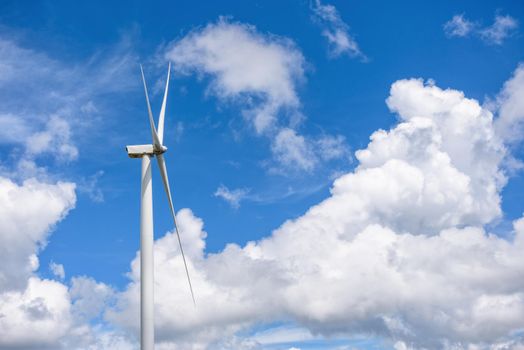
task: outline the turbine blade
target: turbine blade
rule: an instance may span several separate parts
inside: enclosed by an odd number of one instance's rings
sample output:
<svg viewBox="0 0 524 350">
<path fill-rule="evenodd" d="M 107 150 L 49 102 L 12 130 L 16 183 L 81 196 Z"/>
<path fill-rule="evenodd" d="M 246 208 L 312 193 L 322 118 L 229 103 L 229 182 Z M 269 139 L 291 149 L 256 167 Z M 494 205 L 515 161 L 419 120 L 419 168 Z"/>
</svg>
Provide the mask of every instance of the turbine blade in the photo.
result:
<svg viewBox="0 0 524 350">
<path fill-rule="evenodd" d="M 178 228 L 175 212 L 172 199 L 169 183 L 167 171 L 163 154 L 159 154 L 156 156 L 160 171 L 160 172 L 164 186 L 165 191 L 167 195 L 171 213 L 174 221 L 175 231 L 177 236 L 180 249 L 183 260 L 188 282 L 192 298 L 194 305 L 196 305 L 194 294 L 190 277 L 187 264 L 184 253 Z"/>
<path fill-rule="evenodd" d="M 142 65 L 140 65 L 141 72 L 143 83 L 146 100 L 148 109 L 149 120 L 150 124 L 153 142 L 154 147 L 157 149 L 161 149 L 161 143 L 158 137 L 155 126 L 152 113 L 150 104 L 148 94 L 146 83 L 143 70 Z"/>
<path fill-rule="evenodd" d="M 165 88 L 165 91 L 159 117 L 158 128 L 158 135 L 160 143 L 162 144 L 163 140 L 164 126 L 165 113 L 166 107 L 166 103 L 168 92 L 169 82 L 170 78 L 170 74 L 171 62 L 169 62 L 168 70 Z"/>
</svg>

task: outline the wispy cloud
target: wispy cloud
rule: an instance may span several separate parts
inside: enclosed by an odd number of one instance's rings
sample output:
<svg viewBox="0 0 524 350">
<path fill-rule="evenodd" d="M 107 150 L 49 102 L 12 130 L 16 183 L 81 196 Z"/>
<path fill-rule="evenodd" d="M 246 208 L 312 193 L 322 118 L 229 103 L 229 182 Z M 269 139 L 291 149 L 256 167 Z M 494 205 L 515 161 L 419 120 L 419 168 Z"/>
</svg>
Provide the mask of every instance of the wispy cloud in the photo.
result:
<svg viewBox="0 0 524 350">
<path fill-rule="evenodd" d="M 315 338 L 307 328 L 302 328 L 294 326 L 285 325 L 261 331 L 254 334 L 251 338 L 259 344 L 267 346 L 270 345 L 278 345 L 304 342 Z"/>
<path fill-rule="evenodd" d="M 102 190 L 99 185 L 99 179 L 104 175 L 104 171 L 100 170 L 95 173 L 85 178 L 80 179 L 77 186 L 78 191 L 87 195 L 92 201 L 96 203 L 100 203 L 104 201 L 104 195 Z"/>
<path fill-rule="evenodd" d="M 323 159 L 327 161 L 335 159 L 346 159 L 351 160 L 351 151 L 348 145 L 344 136 L 340 135 L 333 135 L 325 134 L 320 137 L 314 141 L 314 146 L 318 155 Z"/>
<path fill-rule="evenodd" d="M 466 19 L 463 14 L 458 15 L 454 15 L 451 20 L 450 20 L 444 24 L 444 28 L 445 34 L 449 37 L 466 37 L 471 33 L 474 28 L 474 23 Z"/>
<path fill-rule="evenodd" d="M 480 35 L 483 40 L 488 43 L 497 45 L 501 45 L 505 39 L 514 33 L 518 27 L 518 21 L 512 17 L 508 15 L 503 16 L 497 15 L 494 22 L 491 26 L 485 28 L 480 31 Z"/>
<path fill-rule="evenodd" d="M 29 155 L 36 156 L 45 153 L 52 153 L 57 159 L 69 161 L 74 160 L 78 157 L 78 149 L 73 143 L 71 137 L 71 130 L 70 123 L 62 117 L 52 115 L 46 123 L 44 130 L 36 132 L 27 138 L 26 143 L 26 149 Z"/>
<path fill-rule="evenodd" d="M 514 72 L 512 77 L 506 82 L 496 98 L 489 107 L 496 112 L 497 118 L 495 121 L 495 127 L 498 135 L 510 144 L 517 144 L 521 142 L 524 137 L 524 63 L 521 63 Z"/>
<path fill-rule="evenodd" d="M 309 184 L 298 184 L 295 186 L 290 185 L 274 186 L 268 189 L 260 190 L 256 192 L 250 188 L 230 188 L 221 184 L 214 193 L 214 196 L 221 198 L 232 205 L 235 209 L 240 208 L 241 203 L 254 203 L 258 205 L 264 205 L 276 203 L 281 203 L 284 201 L 292 201 L 302 199 L 329 187 L 330 183 L 337 177 L 344 173 L 336 173 L 327 180 L 321 181 L 317 183 Z M 238 196 L 238 206 L 234 205 L 230 201 Z M 226 197 L 230 198 L 229 201 Z"/>
<path fill-rule="evenodd" d="M 355 39 L 349 32 L 349 26 L 344 22 L 335 6 L 328 4 L 322 4 L 320 0 L 316 0 L 312 7 L 314 21 L 318 23 L 322 29 L 322 35 L 327 39 L 329 47 L 329 55 L 333 57 L 338 57 L 344 54 L 346 54 L 351 57 L 359 58 L 363 61 L 367 61 L 367 57 L 361 50 Z"/>
<path fill-rule="evenodd" d="M 29 170 L 26 174 L 18 172 L 17 176 L 23 178 L 35 175 L 30 170 L 38 171 L 41 167 L 39 159 L 53 159 L 59 162 L 69 162 L 78 158 L 80 152 L 78 142 L 87 140 L 86 131 L 91 129 L 99 120 L 100 108 L 105 108 L 104 97 L 111 93 L 128 91 L 132 87 L 127 79 L 134 60 L 134 55 L 126 39 L 110 50 L 92 55 L 82 63 L 72 63 L 61 61 L 42 52 L 26 48 L 4 35 L 0 35 L 0 129 L 0 142 L 13 147 L 9 150 L 17 153 L 16 164 L 11 164 L 12 168 Z M 79 129 L 83 130 L 82 134 L 76 133 Z M 9 128 L 2 128 L 3 124 Z"/>
<path fill-rule="evenodd" d="M 301 169 L 308 171 L 310 171 L 316 166 L 317 160 L 316 156 L 310 144 L 309 144 L 304 136 L 298 135 L 296 131 L 290 128 L 283 128 L 278 133 L 274 139 L 272 145 L 272 151 L 279 163 L 284 165 L 289 168 L 296 164 Z"/>
<path fill-rule="evenodd" d="M 233 208 L 238 209 L 240 206 L 241 201 L 245 199 L 251 190 L 247 188 L 232 189 L 232 190 L 227 187 L 223 185 L 220 185 L 215 192 L 213 196 L 221 198 L 230 204 Z"/>
<path fill-rule="evenodd" d="M 506 39 L 515 33 L 518 28 L 518 21 L 514 18 L 508 15 L 496 15 L 492 25 L 485 27 L 481 27 L 479 23 L 473 22 L 465 18 L 464 14 L 454 15 L 451 19 L 442 26 L 447 37 L 467 37 L 474 34 L 488 44 L 495 45 L 502 45 L 505 40 Z"/>
<path fill-rule="evenodd" d="M 65 277 L 65 270 L 63 265 L 62 264 L 58 264 L 52 261 L 51 261 L 49 265 L 49 268 L 53 275 L 61 280 L 63 280 Z"/>
</svg>

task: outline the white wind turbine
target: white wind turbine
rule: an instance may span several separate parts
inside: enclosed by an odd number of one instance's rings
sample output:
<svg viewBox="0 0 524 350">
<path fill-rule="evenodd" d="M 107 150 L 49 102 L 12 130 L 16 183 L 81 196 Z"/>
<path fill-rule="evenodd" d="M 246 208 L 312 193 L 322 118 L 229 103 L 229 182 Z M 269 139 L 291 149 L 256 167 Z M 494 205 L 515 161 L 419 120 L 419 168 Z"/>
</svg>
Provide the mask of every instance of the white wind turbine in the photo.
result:
<svg viewBox="0 0 524 350">
<path fill-rule="evenodd" d="M 154 350 L 154 293 L 153 224 L 152 184 L 151 157 L 156 157 L 173 220 L 185 268 L 193 303 L 195 303 L 194 295 L 178 229 L 168 178 L 167 171 L 163 154 L 168 150 L 163 144 L 164 121 L 171 65 L 169 64 L 168 72 L 163 100 L 159 116 L 158 127 L 158 133 L 155 126 L 148 96 L 147 88 L 142 66 L 140 66 L 148 110 L 149 120 L 152 136 L 152 144 L 126 146 L 127 154 L 132 158 L 142 158 L 141 183 L 140 232 L 141 289 L 141 350 Z"/>
</svg>

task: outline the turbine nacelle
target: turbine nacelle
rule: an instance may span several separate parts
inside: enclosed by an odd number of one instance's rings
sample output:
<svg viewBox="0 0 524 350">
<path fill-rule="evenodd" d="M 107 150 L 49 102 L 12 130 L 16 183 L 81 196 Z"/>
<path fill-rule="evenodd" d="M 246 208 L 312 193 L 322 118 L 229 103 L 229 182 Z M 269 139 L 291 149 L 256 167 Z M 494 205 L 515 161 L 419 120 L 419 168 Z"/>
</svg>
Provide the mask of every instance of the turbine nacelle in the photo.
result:
<svg viewBox="0 0 524 350">
<path fill-rule="evenodd" d="M 160 148 L 156 147 L 152 144 L 146 144 L 142 145 L 130 145 L 126 146 L 126 150 L 130 158 L 140 158 L 145 155 L 149 155 L 151 156 L 158 155 L 162 154 L 166 152 L 168 148 L 162 145 L 161 144 Z"/>
</svg>

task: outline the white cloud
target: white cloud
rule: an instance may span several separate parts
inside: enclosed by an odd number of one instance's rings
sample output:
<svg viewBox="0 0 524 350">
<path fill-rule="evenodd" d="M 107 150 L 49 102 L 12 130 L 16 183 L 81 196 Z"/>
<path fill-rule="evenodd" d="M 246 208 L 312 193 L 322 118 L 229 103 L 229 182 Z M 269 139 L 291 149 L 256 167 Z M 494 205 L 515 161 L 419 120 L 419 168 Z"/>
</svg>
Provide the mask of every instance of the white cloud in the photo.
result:
<svg viewBox="0 0 524 350">
<path fill-rule="evenodd" d="M 404 161 L 411 166 L 414 159 L 420 164 L 419 168 L 425 176 L 421 177 L 414 172 L 409 179 L 411 184 L 418 177 L 426 192 L 427 197 L 417 198 L 417 202 L 428 200 L 424 206 L 426 210 L 431 206 L 433 211 L 426 211 L 420 215 L 428 215 L 427 222 L 454 225 L 461 223 L 471 225 L 485 224 L 500 215 L 500 201 L 499 192 L 506 180 L 499 166 L 505 154 L 505 150 L 500 139 L 496 137 L 492 123 L 493 116 L 488 110 L 484 109 L 474 100 L 465 98 L 462 92 L 450 89 L 442 90 L 435 86 L 424 86 L 421 80 L 412 79 L 399 81 L 392 85 L 390 96 L 387 101 L 389 108 L 398 113 L 403 122 L 388 134 L 382 131 L 375 132 L 372 136 L 372 141 L 366 150 L 357 152 L 357 158 L 361 163 L 360 168 L 372 168 L 388 163 L 391 159 Z M 410 222 L 410 218 L 406 217 L 404 222 Z"/>
<path fill-rule="evenodd" d="M 85 343 L 80 345 L 76 342 L 72 341 L 69 345 L 63 347 L 64 349 L 85 350 L 136 350 L 138 349 L 136 340 L 130 340 L 127 335 L 112 331 L 95 331 Z"/>
<path fill-rule="evenodd" d="M 35 179 L 30 179 L 19 184 L 0 176 L 0 255 L 2 259 L 0 266 L 0 335 L 0 349 L 79 349 L 106 350 L 114 349 L 129 350 L 135 348 L 121 334 L 91 328 L 89 321 L 107 308 L 106 303 L 112 295 L 112 289 L 85 277 L 73 277 L 71 289 L 57 281 L 41 279 L 36 274 L 39 264 L 37 254 L 44 247 L 53 228 L 74 207 L 76 199 L 74 184 L 61 182 L 53 184 L 39 182 Z M 63 265 L 51 262 L 49 268 L 57 278 L 64 279 L 65 273 Z"/>
<path fill-rule="evenodd" d="M 0 254 L 2 261 L 0 265 L 0 349 L 133 349 L 131 345 L 125 348 L 122 334 L 92 327 L 80 311 L 82 305 L 89 305 L 93 313 L 94 293 L 100 294 L 100 283 L 92 283 L 90 294 L 78 292 L 79 278 L 74 278 L 71 292 L 64 283 L 39 278 L 36 272 L 39 266 L 38 254 L 45 246 L 53 229 L 76 204 L 75 183 L 57 181 L 42 164 L 51 157 L 60 162 L 75 160 L 78 155 L 78 147 L 73 140 L 73 130 L 81 128 L 86 131 L 98 109 L 92 99 L 102 94 L 127 89 L 129 84 L 120 79 L 127 70 L 132 57 L 125 49 L 117 49 L 118 55 L 100 53 L 91 58 L 87 64 L 75 66 L 53 59 L 43 53 L 22 47 L 4 35 L 0 39 L 0 141 L 5 147 L 0 172 Z M 65 279 L 64 266 L 52 262 L 48 267 L 58 279 Z M 14 158 L 14 164 L 7 163 Z"/>
<path fill-rule="evenodd" d="M 480 35 L 483 40 L 490 44 L 501 45 L 505 39 L 511 35 L 518 28 L 518 24 L 517 20 L 512 17 L 508 15 L 502 16 L 496 14 L 494 23 L 491 26 L 487 27 L 480 31 Z"/>
<path fill-rule="evenodd" d="M 282 128 L 275 137 L 272 142 L 271 149 L 273 156 L 279 164 L 284 166 L 284 170 L 277 168 L 271 169 L 278 174 L 283 172 L 290 173 L 295 171 L 310 172 L 317 168 L 322 161 L 326 162 L 337 159 L 345 159 L 350 160 L 349 148 L 344 137 L 340 135 L 333 136 L 325 134 L 316 139 L 300 135 L 294 130 L 290 128 Z"/>
<path fill-rule="evenodd" d="M 206 254 L 203 221 L 186 208 L 177 214 L 197 298 L 197 308 L 193 308 L 175 235 L 171 232 L 155 242 L 156 306 L 157 349 L 185 348 L 252 349 L 259 347 L 260 341 L 242 337 L 240 332 L 251 326 L 278 321 L 294 322 L 305 331 L 298 336 L 372 335 L 388 337 L 398 350 L 414 347 L 439 348 L 518 348 L 522 344 L 514 337 L 524 326 L 524 218 L 515 221 L 512 239 L 506 240 L 486 232 L 483 226 L 500 216 L 500 192 L 506 180 L 500 166 L 507 152 L 493 122 L 492 113 L 459 91 L 442 89 L 418 79 L 407 79 L 393 83 L 387 103 L 390 109 L 399 115 L 400 122 L 388 131 L 380 130 L 374 133 L 368 146 L 355 154 L 360 165 L 353 172 L 340 176 L 334 183 L 329 197 L 311 208 L 301 217 L 286 222 L 265 239 L 240 246 L 231 243 L 220 253 Z M 7 263 L 0 266 L 0 348 L 133 349 L 138 328 L 139 255 L 131 262 L 130 285 L 116 296 L 110 287 L 86 277 L 73 277 L 71 289 L 60 282 L 38 279 L 33 273 L 38 266 L 37 254 L 52 228 L 75 205 L 74 185 L 69 183 L 46 184 L 33 179 L 20 185 L 0 177 L 0 238 L 9 244 L 0 246 L 0 254 Z M 293 129 L 283 126 L 276 129 L 275 138 L 284 131 L 283 143 L 300 162 L 315 143 L 302 137 Z M 499 120 L 520 120 L 508 113 L 516 99 L 510 79 L 498 100 Z M 325 150 L 310 157 L 328 157 L 339 148 L 337 138 L 317 142 L 316 146 Z M 88 320 L 102 316 L 112 326 L 120 326 L 132 334 L 104 329 L 105 321 L 92 328 Z"/>
<path fill-rule="evenodd" d="M 0 347 L 5 349 L 54 348 L 61 338 L 67 335 L 71 325 L 69 296 L 66 287 L 60 283 L 48 280 L 42 280 L 35 277 L 30 277 L 27 282 L 27 288 L 22 291 L 13 291 L 0 293 L 0 328 L 2 336 L 0 340 Z"/>
<path fill-rule="evenodd" d="M 70 126 L 66 120 L 60 117 L 55 116 L 51 116 L 47 122 L 44 130 L 35 133 L 28 137 L 26 141 L 26 148 L 29 154 L 33 156 L 45 153 L 52 153 L 59 159 L 67 161 L 76 160 L 78 156 L 78 148 L 72 144 Z"/>
<path fill-rule="evenodd" d="M 129 342 L 128 336 L 120 333 L 99 329 L 105 325 L 98 320 L 96 326 L 91 326 L 89 322 L 99 316 L 112 300 L 113 291 L 110 287 L 86 277 L 73 277 L 71 288 L 57 281 L 41 279 L 33 272 L 38 266 L 38 246 L 27 243 L 47 234 L 42 226 L 55 224 L 61 218 L 56 213 L 60 196 L 64 196 L 63 200 L 67 201 L 70 194 L 62 193 L 58 185 L 36 188 L 32 185 L 31 191 L 24 189 L 26 193 L 12 188 L 7 194 L 2 190 L 0 197 L 12 201 L 11 205 L 6 205 L 5 201 L 0 203 L 0 208 L 9 210 L 6 214 L 14 214 L 9 208 L 19 203 L 13 199 L 18 198 L 25 203 L 23 209 L 11 216 L 11 222 L 1 219 L 4 226 L 0 228 L 0 237 L 11 253 L 6 255 L 2 252 L 3 263 L 1 267 L 0 274 L 5 284 L 0 285 L 0 349 L 79 349 L 105 350 L 115 349 L 128 350 L 137 348 Z M 62 280 L 65 276 L 63 265 L 51 263 L 49 268 Z M 29 268 L 22 263 L 13 262 L 13 256 L 25 256 L 29 262 Z M 17 231 L 10 232 L 18 238 L 16 242 L 9 236 L 5 237 L 6 227 Z M 12 276 L 7 282 L 5 271 L 8 267 Z M 63 203 L 62 215 L 66 214 L 68 210 Z M 44 196 L 48 196 L 47 201 L 42 205 Z M 33 211 L 39 206 L 38 215 Z M 6 188 L 2 182 L 0 188 Z M 31 187 L 25 183 L 23 187 Z M 40 238 L 41 243 L 45 238 Z"/>
<path fill-rule="evenodd" d="M 465 18 L 464 14 L 459 15 L 455 15 L 447 22 L 443 26 L 445 34 L 449 37 L 467 37 L 471 34 L 474 34 L 479 37 L 488 44 L 499 45 L 503 44 L 504 40 L 516 32 L 518 25 L 518 21 L 514 18 L 508 15 L 503 16 L 501 15 L 496 15 L 493 25 L 482 28 L 476 23 L 472 22 Z"/>
<path fill-rule="evenodd" d="M 297 128 L 304 117 L 300 112 L 300 102 L 297 92 L 297 85 L 304 80 L 304 71 L 305 61 L 303 55 L 291 40 L 269 34 L 265 35 L 258 32 L 254 26 L 231 22 L 222 18 L 217 22 L 192 32 L 181 39 L 172 43 L 165 56 L 174 63 L 177 71 L 184 73 L 195 73 L 201 77 L 205 76 L 211 79 L 207 92 L 214 95 L 222 102 L 233 102 L 241 106 L 243 115 L 259 136 L 263 135 L 271 140 L 273 155 L 279 169 L 295 169 L 311 171 L 318 162 L 318 156 L 307 149 L 312 149 L 311 144 L 315 142 L 313 138 L 298 134 Z M 338 154 L 333 152 L 326 159 L 336 159 Z"/>
<path fill-rule="evenodd" d="M 306 341 L 311 340 L 316 338 L 306 329 L 296 327 L 284 326 L 276 327 L 265 330 L 260 331 L 254 334 L 251 338 L 261 345 L 268 345 L 290 343 L 294 343 Z M 298 349 L 296 348 L 289 348 L 292 349 Z"/>
<path fill-rule="evenodd" d="M 273 153 L 280 164 L 282 164 L 287 168 L 291 168 L 295 165 L 297 165 L 299 169 L 303 170 L 310 171 L 316 166 L 317 160 L 315 153 L 311 148 L 305 137 L 297 134 L 295 130 L 288 128 L 283 128 L 278 133 L 274 139 L 271 147 Z"/>
<path fill-rule="evenodd" d="M 72 301 L 72 311 L 78 318 L 87 320 L 98 317 L 104 310 L 108 302 L 112 299 L 114 292 L 112 288 L 102 283 L 97 283 L 94 279 L 84 276 L 77 276 L 72 278 L 71 285 L 69 292 Z"/>
<path fill-rule="evenodd" d="M 463 14 L 459 15 L 454 15 L 451 20 L 450 20 L 444 24 L 444 30 L 447 36 L 452 37 L 466 37 L 471 33 L 474 28 L 474 23 L 466 19 Z"/>
<path fill-rule="evenodd" d="M 65 270 L 63 265 L 62 264 L 58 264 L 54 262 L 50 262 L 49 267 L 54 276 L 62 280 L 65 278 Z"/>
<path fill-rule="evenodd" d="M 524 65 L 520 64 L 515 71 L 511 79 L 504 83 L 504 87 L 498 95 L 493 107 L 495 108 L 498 116 L 495 123 L 496 131 L 506 142 L 515 143 L 521 140 L 524 132 Z"/>
<path fill-rule="evenodd" d="M 96 203 L 100 203 L 104 201 L 104 195 L 98 183 L 99 179 L 104 175 L 104 171 L 100 170 L 95 173 L 79 181 L 78 186 L 78 190 L 79 192 L 87 194 L 92 201 Z"/>
<path fill-rule="evenodd" d="M 319 22 L 322 27 L 322 35 L 327 39 L 329 46 L 329 54 L 334 57 L 337 57 L 346 54 L 352 57 L 357 57 L 366 62 L 367 58 L 362 52 L 355 39 L 349 34 L 349 27 L 341 18 L 335 6 L 327 4 L 321 4 L 320 0 L 316 0 L 314 5 L 312 7 L 315 21 Z"/>
<path fill-rule="evenodd" d="M 237 100 L 249 106 L 242 112 L 252 123 L 258 133 L 269 131 L 277 122 L 277 114 L 287 108 L 293 110 L 299 107 L 300 103 L 296 92 L 296 83 L 304 78 L 304 58 L 292 41 L 279 37 L 259 34 L 253 26 L 237 23 L 231 23 L 221 18 L 217 23 L 211 24 L 200 30 L 193 31 L 181 40 L 174 42 L 165 56 L 175 64 L 175 69 L 181 72 L 195 72 L 199 74 L 211 76 L 212 80 L 209 89 L 211 93 L 224 100 Z"/>
<path fill-rule="evenodd" d="M 159 346 L 165 348 L 220 348 L 251 325 L 290 320 L 316 336 L 369 335 L 386 337 L 397 348 L 488 348 L 512 342 L 524 324 L 524 255 L 524 218 L 515 221 L 513 239 L 507 240 L 486 232 L 482 226 L 500 216 L 500 191 L 506 182 L 500 166 L 507 152 L 494 130 L 492 114 L 460 91 L 442 89 L 418 79 L 406 79 L 393 83 L 387 104 L 401 119 L 389 132 L 380 130 L 374 133 L 368 146 L 356 154 L 359 165 L 354 172 L 339 177 L 334 183 L 329 197 L 311 208 L 301 217 L 286 222 L 265 239 L 240 246 L 231 243 L 220 253 L 205 255 L 203 222 L 187 210 L 179 221 L 189 228 L 183 231 L 185 243 L 190 246 L 189 263 L 198 306 L 193 308 L 184 277 L 184 270 L 174 237 L 170 233 L 155 243 L 157 287 L 157 328 Z M 131 283 L 118 297 L 118 307 L 107 313 L 110 321 L 137 332 L 139 274 L 138 257 L 132 262 Z M 256 348 L 258 341 L 246 343 Z"/>
<path fill-rule="evenodd" d="M 42 183 L 34 179 L 26 180 L 21 186 L 6 178 L 0 177 L 0 242 L 0 253 L 2 260 L 0 267 L 0 292 L 24 288 L 28 279 L 38 267 L 38 259 L 36 255 L 41 247 L 45 246 L 48 236 L 54 225 L 58 222 L 74 207 L 76 199 L 74 184 L 61 182 L 54 184 Z"/>
<path fill-rule="evenodd" d="M 250 190 L 245 188 L 240 188 L 231 190 L 224 185 L 220 185 L 215 192 L 214 196 L 221 198 L 226 201 L 234 208 L 239 208 L 241 201 L 245 199 L 248 194 Z"/>
<path fill-rule="evenodd" d="M 132 68 L 134 57 L 124 39 L 117 47 L 95 55 L 82 64 L 77 65 L 69 64 L 53 58 L 44 53 L 24 47 L 4 34 L 0 38 L 0 70 L 3 74 L 0 78 L 0 143 L 8 144 L 16 148 L 22 148 L 23 152 L 13 149 L 8 150 L 17 153 L 17 157 L 13 157 L 15 164 L 3 164 L 15 170 L 13 176 L 22 179 L 30 177 L 43 170 L 37 158 L 50 155 L 58 161 L 71 161 L 77 159 L 79 151 L 77 143 L 80 138 L 74 131 L 82 128 L 85 134 L 88 130 L 93 130 L 97 115 L 100 111 L 97 105 L 104 94 L 128 90 L 132 86 L 129 79 L 124 79 Z M 18 163 L 33 164 L 30 168 L 23 167 Z M 82 84 L 78 83 L 78 78 L 82 78 Z M 19 173 L 26 169 L 29 173 Z"/>
<path fill-rule="evenodd" d="M 350 151 L 345 139 L 342 135 L 324 135 L 315 141 L 315 148 L 320 157 L 325 160 L 328 160 L 344 158 L 351 158 Z"/>
<path fill-rule="evenodd" d="M 16 116 L 9 113 L 0 115 L 0 142 L 6 144 L 21 143 L 27 138 L 30 133 L 29 126 L 22 120 Z"/>
<path fill-rule="evenodd" d="M 43 183 L 31 178 L 18 185 L 5 177 L 0 177 L 0 254 L 2 261 L 0 269 L 0 348 L 18 348 L 22 349 L 56 347 L 61 338 L 67 335 L 71 326 L 70 303 L 67 287 L 59 282 L 41 279 L 33 275 L 39 265 L 37 254 L 46 243 L 51 230 L 74 207 L 76 199 L 74 184 L 61 182 L 54 184 Z M 63 266 L 52 263 L 50 267 L 57 277 L 64 278 Z"/>
</svg>

